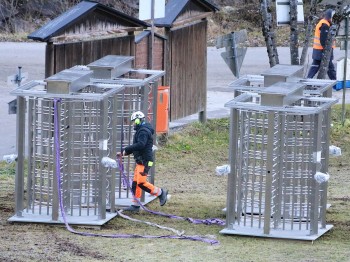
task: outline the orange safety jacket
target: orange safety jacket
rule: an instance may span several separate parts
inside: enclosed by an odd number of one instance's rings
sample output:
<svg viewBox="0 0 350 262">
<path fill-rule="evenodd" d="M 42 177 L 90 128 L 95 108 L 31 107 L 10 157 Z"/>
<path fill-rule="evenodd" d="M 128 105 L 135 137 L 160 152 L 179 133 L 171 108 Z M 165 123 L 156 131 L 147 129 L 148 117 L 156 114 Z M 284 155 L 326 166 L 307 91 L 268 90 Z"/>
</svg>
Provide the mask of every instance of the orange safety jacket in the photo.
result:
<svg viewBox="0 0 350 262">
<path fill-rule="evenodd" d="M 324 49 L 322 45 L 321 44 L 321 40 L 320 42 L 321 36 L 321 31 L 320 29 L 323 23 L 324 24 L 328 25 L 328 27 L 330 27 L 330 23 L 329 21 L 325 19 L 321 19 L 317 25 L 316 24 L 314 39 L 313 45 L 313 49 L 322 50 Z M 335 41 L 333 41 L 332 49 L 333 48 L 335 48 Z"/>
</svg>

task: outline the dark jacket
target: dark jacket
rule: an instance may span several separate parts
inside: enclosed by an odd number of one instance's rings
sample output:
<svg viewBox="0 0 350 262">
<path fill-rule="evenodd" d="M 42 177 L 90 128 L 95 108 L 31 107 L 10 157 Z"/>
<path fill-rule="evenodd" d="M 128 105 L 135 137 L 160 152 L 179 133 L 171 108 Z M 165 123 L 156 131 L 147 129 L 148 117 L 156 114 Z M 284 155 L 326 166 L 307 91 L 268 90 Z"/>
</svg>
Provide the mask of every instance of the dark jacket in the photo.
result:
<svg viewBox="0 0 350 262">
<path fill-rule="evenodd" d="M 145 165 L 148 161 L 152 161 L 153 163 L 153 154 L 152 150 L 153 144 L 153 138 L 154 130 L 152 126 L 148 123 L 144 122 L 143 123 L 137 126 L 136 131 L 133 138 L 133 144 L 129 146 L 128 146 L 124 149 L 126 154 L 126 155 L 133 154 L 136 162 L 140 164 L 140 163 Z"/>
</svg>

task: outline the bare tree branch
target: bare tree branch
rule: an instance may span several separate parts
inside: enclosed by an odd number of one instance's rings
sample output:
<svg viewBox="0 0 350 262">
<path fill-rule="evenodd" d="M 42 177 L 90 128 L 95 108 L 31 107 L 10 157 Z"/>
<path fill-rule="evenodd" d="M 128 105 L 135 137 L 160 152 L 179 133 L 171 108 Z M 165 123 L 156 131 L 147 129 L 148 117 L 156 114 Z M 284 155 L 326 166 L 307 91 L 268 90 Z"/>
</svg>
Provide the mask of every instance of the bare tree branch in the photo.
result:
<svg viewBox="0 0 350 262">
<path fill-rule="evenodd" d="M 297 17 L 298 13 L 297 8 L 298 4 L 298 0 L 290 0 L 290 46 L 291 64 L 294 65 L 299 65 L 298 37 L 298 30 Z"/>
<path fill-rule="evenodd" d="M 273 28 L 271 9 L 271 1 L 269 0 L 260 0 L 260 12 L 262 19 L 262 32 L 265 39 L 267 50 L 268 55 L 269 59 L 270 67 L 272 67 L 277 64 L 279 64 L 278 52 L 277 51 L 275 38 L 275 34 Z"/>
<path fill-rule="evenodd" d="M 305 38 L 302 53 L 300 59 L 300 65 L 304 65 L 305 63 L 308 51 L 309 45 L 313 35 L 312 36 L 314 25 L 315 27 L 314 23 L 317 17 L 316 15 L 317 9 L 317 4 L 318 0 L 311 0 L 310 5 L 310 9 L 309 13 L 308 20 L 305 31 Z"/>
</svg>

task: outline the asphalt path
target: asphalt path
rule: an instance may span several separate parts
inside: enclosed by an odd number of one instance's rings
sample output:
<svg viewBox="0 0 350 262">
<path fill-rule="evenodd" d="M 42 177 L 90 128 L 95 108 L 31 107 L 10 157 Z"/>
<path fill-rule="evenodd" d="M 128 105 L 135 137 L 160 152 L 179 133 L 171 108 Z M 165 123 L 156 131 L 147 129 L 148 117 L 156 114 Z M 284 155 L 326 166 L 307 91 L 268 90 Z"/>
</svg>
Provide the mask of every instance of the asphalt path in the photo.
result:
<svg viewBox="0 0 350 262">
<path fill-rule="evenodd" d="M 46 43 L 22 43 L 0 42 L 0 117 L 1 121 L 0 136 L 0 160 L 5 155 L 11 154 L 16 152 L 16 116 L 8 113 L 8 103 L 16 98 L 8 93 L 16 87 L 15 85 L 8 85 L 7 81 L 8 77 L 17 73 L 19 65 L 23 73 L 28 73 L 28 80 L 44 80 L 45 49 Z M 228 91 L 227 87 L 235 78 L 220 55 L 225 50 L 212 47 L 208 47 L 207 54 L 207 118 L 221 118 L 229 115 L 229 110 L 223 106 L 225 103 L 233 99 L 233 93 Z M 269 64 L 266 47 L 255 47 L 253 48 L 248 48 L 241 70 L 241 75 L 248 74 L 260 74 L 269 68 Z M 290 56 L 288 47 L 282 47 L 278 49 L 280 64 L 290 64 Z M 198 119 L 197 114 L 170 123 L 170 127 L 176 127 Z M 335 57 L 335 61 L 345 56 L 343 50 L 336 49 L 334 53 Z M 342 91 L 333 92 L 334 97 L 342 99 Z M 311 63 L 311 50 L 310 48 L 307 63 Z M 347 91 L 346 103 L 350 102 Z"/>
</svg>

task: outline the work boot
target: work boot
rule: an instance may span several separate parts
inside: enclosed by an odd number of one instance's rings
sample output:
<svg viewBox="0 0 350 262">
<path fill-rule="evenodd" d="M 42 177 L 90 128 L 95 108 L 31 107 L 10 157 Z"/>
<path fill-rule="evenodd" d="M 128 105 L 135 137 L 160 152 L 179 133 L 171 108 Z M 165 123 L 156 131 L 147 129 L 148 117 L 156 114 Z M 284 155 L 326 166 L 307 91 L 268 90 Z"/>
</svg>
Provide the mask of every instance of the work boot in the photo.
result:
<svg viewBox="0 0 350 262">
<path fill-rule="evenodd" d="M 140 206 L 132 205 L 128 207 L 127 207 L 121 210 L 126 211 L 135 212 L 139 212 L 140 208 Z"/>
<path fill-rule="evenodd" d="M 162 206 L 166 204 L 167 200 L 168 191 L 167 189 L 163 189 L 162 187 L 162 192 L 159 196 L 160 206 Z"/>
</svg>

